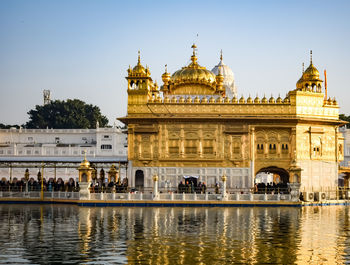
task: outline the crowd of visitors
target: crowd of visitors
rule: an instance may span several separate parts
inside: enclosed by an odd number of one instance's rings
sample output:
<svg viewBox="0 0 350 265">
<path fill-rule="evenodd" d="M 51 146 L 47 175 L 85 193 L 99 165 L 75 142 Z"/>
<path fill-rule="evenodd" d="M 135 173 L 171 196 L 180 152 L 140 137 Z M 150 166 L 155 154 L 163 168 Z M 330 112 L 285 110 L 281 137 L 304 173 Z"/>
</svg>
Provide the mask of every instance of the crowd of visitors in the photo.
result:
<svg viewBox="0 0 350 265">
<path fill-rule="evenodd" d="M 184 184 L 184 181 L 181 181 L 178 186 L 178 193 L 205 193 L 207 188 L 205 182 L 197 182 L 196 180 L 188 179 L 187 179 Z"/>
<path fill-rule="evenodd" d="M 50 178 L 47 182 L 45 178 L 43 180 L 43 190 L 51 192 L 52 191 L 72 192 L 79 191 L 79 184 L 72 179 L 74 178 L 71 178 L 67 181 L 65 183 L 61 177 L 56 180 L 54 178 Z M 19 180 L 15 177 L 12 181 L 6 180 L 4 177 L 0 182 L 0 191 L 5 191 L 22 192 L 26 191 L 26 185 L 25 177 Z M 31 177 L 28 181 L 28 191 L 41 191 L 41 179 L 37 180 Z"/>
<path fill-rule="evenodd" d="M 95 181 L 90 184 L 90 192 L 93 193 L 114 193 L 112 192 L 121 193 L 126 193 L 128 190 L 128 180 L 129 179 L 125 178 L 121 181 L 118 180 L 117 182 L 112 181 L 107 183 L 100 180 L 99 181 Z"/>
<path fill-rule="evenodd" d="M 290 188 L 288 184 L 288 183 L 277 183 L 271 182 L 273 183 L 266 183 L 268 184 L 262 183 L 255 184 L 254 191 L 254 193 L 259 194 L 278 194 L 276 193 L 283 194 L 289 194 L 290 192 Z"/>
</svg>

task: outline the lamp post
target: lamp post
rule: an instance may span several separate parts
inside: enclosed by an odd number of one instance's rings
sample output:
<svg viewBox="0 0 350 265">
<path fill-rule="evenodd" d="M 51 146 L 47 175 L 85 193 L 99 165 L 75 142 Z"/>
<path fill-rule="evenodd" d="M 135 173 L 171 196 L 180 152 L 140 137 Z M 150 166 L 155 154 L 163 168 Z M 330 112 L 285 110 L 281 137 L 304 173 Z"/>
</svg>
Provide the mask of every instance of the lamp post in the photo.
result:
<svg viewBox="0 0 350 265">
<path fill-rule="evenodd" d="M 153 193 L 153 199 L 157 199 L 158 197 L 158 176 L 155 174 L 153 177 L 154 184 Z"/>
<path fill-rule="evenodd" d="M 24 176 L 25 178 L 26 184 L 26 188 L 25 192 L 28 193 L 28 188 L 29 174 L 29 169 L 26 169 L 25 172 Z"/>
<path fill-rule="evenodd" d="M 42 163 L 41 174 L 41 198 L 43 201 L 44 197 L 43 185 L 44 171 L 44 163 Z"/>
<path fill-rule="evenodd" d="M 227 178 L 225 174 L 222 176 L 223 187 L 222 188 L 222 198 L 223 200 L 227 198 L 226 187 L 226 182 Z"/>
</svg>

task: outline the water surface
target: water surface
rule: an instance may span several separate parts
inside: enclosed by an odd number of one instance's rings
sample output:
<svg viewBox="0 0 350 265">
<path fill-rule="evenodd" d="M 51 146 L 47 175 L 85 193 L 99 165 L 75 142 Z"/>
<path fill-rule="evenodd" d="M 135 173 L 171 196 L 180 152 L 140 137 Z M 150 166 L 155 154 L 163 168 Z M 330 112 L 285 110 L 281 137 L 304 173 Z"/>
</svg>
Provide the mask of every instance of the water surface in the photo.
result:
<svg viewBox="0 0 350 265">
<path fill-rule="evenodd" d="M 230 264 L 234 263 L 251 264 L 263 263 L 282 264 L 341 264 L 350 262 L 350 206 L 309 207 L 299 208 L 282 207 L 276 208 L 154 208 L 94 208 L 65 205 L 12 205 L 0 204 L 0 264 Z"/>
</svg>

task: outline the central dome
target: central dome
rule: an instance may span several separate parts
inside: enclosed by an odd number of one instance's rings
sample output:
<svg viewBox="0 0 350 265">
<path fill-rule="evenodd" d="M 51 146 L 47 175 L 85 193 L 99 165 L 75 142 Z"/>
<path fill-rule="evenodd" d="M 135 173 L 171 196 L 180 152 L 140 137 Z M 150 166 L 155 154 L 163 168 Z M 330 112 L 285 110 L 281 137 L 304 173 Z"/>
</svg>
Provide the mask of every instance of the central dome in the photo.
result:
<svg viewBox="0 0 350 265">
<path fill-rule="evenodd" d="M 174 83 L 175 84 L 196 83 L 200 82 L 201 83 L 205 83 L 211 86 L 215 86 L 216 79 L 216 75 L 212 72 L 203 67 L 198 64 L 196 55 L 194 49 L 191 59 L 192 62 L 188 65 L 177 71 L 171 76 L 170 81 Z M 192 48 L 195 49 L 197 45 L 192 45 Z"/>
<path fill-rule="evenodd" d="M 161 89 L 164 95 L 218 95 L 225 96 L 225 90 L 223 86 L 223 75 L 221 74 L 216 75 L 212 72 L 201 66 L 197 63 L 196 48 L 197 48 L 194 43 L 191 48 L 193 49 L 193 53 L 191 57 L 191 63 L 170 75 L 167 71 L 167 64 L 166 66 L 165 73 L 163 73 L 162 78 L 164 84 Z"/>
</svg>

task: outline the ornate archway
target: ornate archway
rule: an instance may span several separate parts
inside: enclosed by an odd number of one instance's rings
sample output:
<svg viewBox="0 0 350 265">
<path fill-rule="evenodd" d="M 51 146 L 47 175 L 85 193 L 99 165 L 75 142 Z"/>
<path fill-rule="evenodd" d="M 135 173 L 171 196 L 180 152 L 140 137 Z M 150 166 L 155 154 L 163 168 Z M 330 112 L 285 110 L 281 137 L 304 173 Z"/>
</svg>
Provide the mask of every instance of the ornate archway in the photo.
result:
<svg viewBox="0 0 350 265">
<path fill-rule="evenodd" d="M 290 192 L 289 188 L 290 178 L 289 172 L 285 169 L 274 166 L 268 166 L 270 167 L 265 167 L 258 170 L 255 176 L 254 182 L 255 184 L 255 192 L 260 193 L 288 193 Z"/>
<path fill-rule="evenodd" d="M 135 188 L 140 189 L 138 190 L 143 190 L 144 186 L 144 172 L 141 170 L 137 170 L 135 173 Z"/>
</svg>

